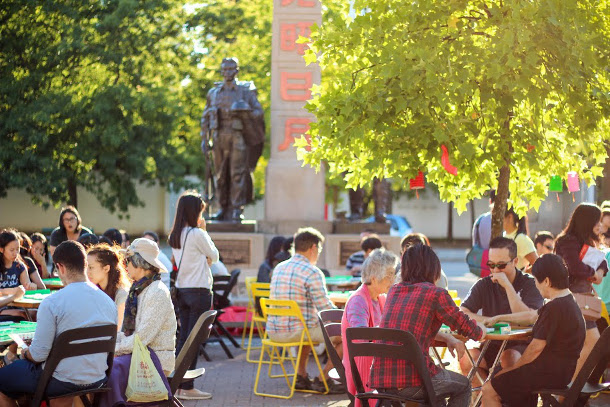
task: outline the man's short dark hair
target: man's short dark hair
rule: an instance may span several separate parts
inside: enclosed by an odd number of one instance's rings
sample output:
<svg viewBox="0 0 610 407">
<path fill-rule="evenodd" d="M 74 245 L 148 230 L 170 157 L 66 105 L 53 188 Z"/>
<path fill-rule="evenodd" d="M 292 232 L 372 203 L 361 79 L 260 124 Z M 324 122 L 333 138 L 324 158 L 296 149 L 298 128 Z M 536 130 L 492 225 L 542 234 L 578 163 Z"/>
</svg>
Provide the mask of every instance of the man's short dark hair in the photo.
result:
<svg viewBox="0 0 610 407">
<path fill-rule="evenodd" d="M 361 249 L 366 252 L 370 250 L 374 250 L 382 247 L 382 243 L 379 238 L 372 236 L 368 237 L 362 241 L 361 245 Z"/>
<path fill-rule="evenodd" d="M 416 244 L 407 248 L 402 257 L 401 268 L 401 280 L 410 284 L 414 284 L 424 282 L 428 282 L 434 284 L 441 277 L 441 266 L 440 261 L 434 251 L 428 246 L 420 244 Z"/>
<path fill-rule="evenodd" d="M 535 234 L 534 242 L 535 246 L 539 245 L 538 244 L 542 245 L 549 239 L 554 240 L 554 237 L 552 233 L 548 231 L 540 231 Z"/>
<path fill-rule="evenodd" d="M 504 249 L 504 248 L 508 249 L 510 258 L 513 259 L 517 257 L 517 246 L 514 240 L 504 237 L 497 237 L 490 241 L 490 249 Z"/>
<path fill-rule="evenodd" d="M 58 263 L 64 265 L 68 273 L 74 275 L 84 275 L 85 271 L 86 257 L 86 251 L 83 245 L 79 242 L 67 240 L 63 242 L 56 247 L 53 256 L 53 262 L 57 264 Z"/>
<path fill-rule="evenodd" d="M 300 228 L 297 232 L 294 237 L 294 250 L 297 252 L 304 252 L 310 249 L 314 245 L 319 245 L 324 243 L 324 236 L 317 229 L 310 227 L 305 228 Z"/>
<path fill-rule="evenodd" d="M 540 284 L 548 277 L 550 281 L 551 287 L 558 290 L 569 288 L 569 278 L 567 268 L 563 260 L 560 256 L 550 253 L 544 255 L 537 259 L 532 268 L 532 274 Z"/>
</svg>

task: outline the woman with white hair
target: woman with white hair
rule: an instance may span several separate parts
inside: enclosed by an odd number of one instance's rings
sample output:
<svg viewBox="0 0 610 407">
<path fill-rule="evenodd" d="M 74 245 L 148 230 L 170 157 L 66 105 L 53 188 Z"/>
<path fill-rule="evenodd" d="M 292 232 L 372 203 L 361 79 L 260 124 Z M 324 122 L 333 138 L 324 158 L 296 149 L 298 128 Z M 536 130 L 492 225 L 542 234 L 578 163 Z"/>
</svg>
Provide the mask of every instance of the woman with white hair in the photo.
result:
<svg viewBox="0 0 610 407">
<path fill-rule="evenodd" d="M 343 362 L 345 368 L 348 391 L 352 394 L 356 394 L 356 388 L 352 377 L 347 346 L 346 333 L 347 328 L 354 327 L 374 327 L 380 324 L 387 292 L 394 282 L 396 268 L 398 261 L 398 257 L 390 251 L 381 248 L 373 250 L 363 264 L 361 278 L 363 284 L 351 295 L 346 304 L 342 320 Z M 373 357 L 361 357 L 356 359 L 359 371 L 362 377 L 368 377 Z M 356 406 L 362 406 L 360 400 L 356 400 Z M 365 390 L 370 390 L 365 383 Z M 369 402 L 371 406 L 375 403 Z"/>
</svg>

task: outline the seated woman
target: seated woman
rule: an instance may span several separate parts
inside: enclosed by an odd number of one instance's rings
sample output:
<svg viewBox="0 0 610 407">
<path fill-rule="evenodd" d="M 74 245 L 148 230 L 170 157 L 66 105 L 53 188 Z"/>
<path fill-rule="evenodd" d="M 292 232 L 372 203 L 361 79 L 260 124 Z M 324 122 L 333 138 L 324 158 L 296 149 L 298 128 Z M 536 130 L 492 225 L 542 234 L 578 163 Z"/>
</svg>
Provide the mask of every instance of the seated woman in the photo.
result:
<svg viewBox="0 0 610 407">
<path fill-rule="evenodd" d="M 0 234 L 0 294 L 5 295 L 9 295 L 18 294 L 23 288 L 26 290 L 34 290 L 37 288 L 36 284 L 31 282 L 25 265 L 20 258 L 20 248 L 19 237 L 15 231 L 11 230 L 3 230 Z M 13 300 L 0 300 L 0 321 L 16 321 L 23 320 L 25 316 L 21 310 L 1 307 L 9 304 Z"/>
<path fill-rule="evenodd" d="M 106 407 L 114 406 L 118 403 L 124 403 L 126 399 L 124 394 L 127 386 L 135 336 L 137 334 L 144 346 L 152 350 L 151 357 L 157 368 L 166 376 L 174 370 L 175 364 L 175 341 L 177 325 L 173 306 L 168 288 L 161 282 L 160 273 L 167 272 L 158 257 L 159 249 L 156 243 L 146 238 L 137 238 L 127 249 L 123 250 L 127 266 L 127 273 L 133 281 L 126 302 L 122 330 L 117 335 L 115 350 L 115 358 L 108 384 L 114 391 L 105 393 L 101 399 L 101 406 Z"/>
<path fill-rule="evenodd" d="M 274 236 L 270 242 L 268 248 L 265 258 L 264 262 L 260 265 L 257 276 L 257 282 L 270 283 L 271 279 L 272 271 L 276 264 L 275 256 L 282 251 L 283 245 L 286 239 L 282 236 Z"/>
<path fill-rule="evenodd" d="M 156 354 L 164 370 L 168 374 L 174 370 L 175 360 L 175 338 L 177 325 L 173 306 L 168 289 L 160 280 L 160 272 L 167 272 L 158 258 L 159 250 L 157 244 L 145 238 L 137 238 L 125 251 L 125 256 L 127 263 L 127 272 L 134 282 L 131 286 L 126 303 L 122 331 L 118 333 L 115 351 L 116 356 L 129 354 L 133 351 L 134 334 L 138 334 L 143 344 L 151 348 Z"/>
<path fill-rule="evenodd" d="M 25 232 L 16 231 L 19 238 L 20 246 L 20 259 L 26 266 L 30 280 L 35 284 L 37 289 L 46 289 L 46 287 L 42 280 L 41 274 L 42 274 L 39 268 L 36 263 L 33 259 L 31 252 L 32 248 L 32 242 L 29 236 Z"/>
<path fill-rule="evenodd" d="M 563 388 L 570 382 L 576 369 L 578 359 L 585 340 L 585 324 L 582 314 L 569 289 L 568 272 L 563 260 L 555 254 L 545 254 L 534 263 L 532 270 L 537 288 L 548 302 L 537 311 L 529 311 L 513 314 L 496 316 L 487 323 L 492 325 L 498 321 L 514 322 L 522 324 L 530 324 L 536 321 L 533 330 L 533 339 L 517 363 L 510 368 L 504 369 L 483 386 L 483 403 L 486 407 L 503 406 L 535 407 L 537 403 L 537 395 L 532 395 L 532 391 L 544 388 Z"/>
<path fill-rule="evenodd" d="M 450 335 L 438 332 L 443 323 L 463 336 L 476 340 L 484 339 L 487 329 L 481 324 L 471 319 L 458 308 L 446 290 L 435 285 L 441 275 L 440 260 L 429 246 L 419 244 L 408 247 L 402 256 L 401 273 L 402 281 L 391 287 L 388 294 L 380 327 L 405 330 L 412 333 L 419 344 L 425 359 L 435 393 L 438 397 L 449 398 L 449 405 L 453 407 L 468 407 L 471 397 L 471 389 L 469 380 L 458 373 L 441 368 L 435 364 L 429 354 L 430 343 L 435 339 L 445 341 L 452 354 L 457 349 L 458 357 L 462 356 L 465 350 L 464 344 Z M 424 401 L 425 393 L 421 379 L 410 362 L 406 367 L 403 361 L 387 358 L 375 358 L 371 368 L 369 384 L 371 388 Z"/>
<path fill-rule="evenodd" d="M 394 282 L 396 266 L 398 262 L 398 256 L 382 248 L 373 250 L 363 264 L 361 278 L 363 284 L 351 295 L 346 304 L 341 324 L 341 328 L 343 348 L 343 364 L 345 368 L 347 387 L 351 394 L 356 394 L 356 387 L 352 377 L 347 346 L 346 329 L 350 327 L 374 327 L 379 326 L 385 303 L 387 291 Z M 366 377 L 371 368 L 373 357 L 356 359 L 361 377 Z M 357 398 L 354 404 L 358 407 L 363 404 Z M 371 400 L 368 405 L 375 405 Z"/>
<path fill-rule="evenodd" d="M 119 331 L 122 329 L 123 320 L 125 309 L 125 304 L 131 283 L 123 266 L 123 256 L 116 247 L 112 247 L 106 244 L 97 244 L 88 249 L 87 263 L 88 263 L 87 275 L 90 281 L 101 289 L 114 301 L 117 308 L 118 316 L 118 320 L 117 327 Z"/>
<path fill-rule="evenodd" d="M 39 271 L 42 279 L 51 277 L 47 268 L 47 258 L 48 254 L 47 241 L 46 237 L 41 233 L 35 231 L 30 237 L 32 244 L 30 252 L 31 256 L 35 263 Z"/>
</svg>

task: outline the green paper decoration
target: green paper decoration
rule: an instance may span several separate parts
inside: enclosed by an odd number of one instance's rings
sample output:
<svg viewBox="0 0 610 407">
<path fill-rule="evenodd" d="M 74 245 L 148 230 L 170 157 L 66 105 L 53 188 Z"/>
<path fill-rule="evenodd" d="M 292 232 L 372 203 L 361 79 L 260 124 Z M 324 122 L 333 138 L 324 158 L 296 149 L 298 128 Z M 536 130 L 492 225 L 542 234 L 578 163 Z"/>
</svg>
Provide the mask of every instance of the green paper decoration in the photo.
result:
<svg viewBox="0 0 610 407">
<path fill-rule="evenodd" d="M 552 192 L 562 192 L 563 188 L 563 182 L 560 176 L 556 175 L 552 176 L 551 175 L 549 190 Z"/>
</svg>

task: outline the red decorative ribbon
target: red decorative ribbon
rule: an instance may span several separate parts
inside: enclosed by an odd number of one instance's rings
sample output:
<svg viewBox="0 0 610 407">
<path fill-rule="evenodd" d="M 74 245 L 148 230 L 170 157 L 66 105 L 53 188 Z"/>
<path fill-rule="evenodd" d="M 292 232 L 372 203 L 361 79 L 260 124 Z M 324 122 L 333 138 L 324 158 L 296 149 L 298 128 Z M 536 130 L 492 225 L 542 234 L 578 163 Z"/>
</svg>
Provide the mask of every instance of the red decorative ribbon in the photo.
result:
<svg viewBox="0 0 610 407">
<path fill-rule="evenodd" d="M 456 167 L 452 166 L 449 161 L 449 154 L 447 149 L 445 145 L 441 145 L 442 155 L 441 159 L 441 163 L 445 170 L 449 173 L 455 176 L 455 174 L 456 176 L 458 171 Z"/>
</svg>

